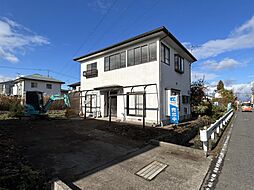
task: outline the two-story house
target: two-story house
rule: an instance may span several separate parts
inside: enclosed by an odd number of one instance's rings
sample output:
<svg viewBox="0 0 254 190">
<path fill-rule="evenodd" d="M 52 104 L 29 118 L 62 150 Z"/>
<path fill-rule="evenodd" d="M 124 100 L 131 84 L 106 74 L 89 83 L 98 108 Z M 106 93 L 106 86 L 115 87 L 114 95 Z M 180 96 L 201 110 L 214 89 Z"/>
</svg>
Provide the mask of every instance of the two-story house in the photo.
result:
<svg viewBox="0 0 254 190">
<path fill-rule="evenodd" d="M 11 80 L 7 81 L 0 82 L 0 95 L 5 95 L 7 96 L 12 95 L 12 91 L 13 81 Z"/>
<path fill-rule="evenodd" d="M 114 116 L 123 120 L 141 121 L 144 116 L 146 123 L 156 124 L 169 123 L 170 114 L 168 109 L 169 105 L 169 96 L 174 95 L 178 95 L 178 99 L 180 120 L 190 117 L 190 95 L 191 73 L 191 64 L 197 60 L 164 26 L 142 34 L 105 48 L 74 59 L 81 64 L 81 84 L 83 113 L 87 116 L 100 117 L 108 117 L 109 113 Z"/>
<path fill-rule="evenodd" d="M 16 78 L 13 82 L 13 95 L 18 96 L 20 96 L 24 101 L 26 94 L 26 92 L 29 91 L 39 91 L 44 93 L 48 96 L 56 94 L 61 94 L 61 85 L 65 83 L 61 81 L 56 79 L 38 74 L 32 74 L 34 75 L 21 76 Z"/>
</svg>

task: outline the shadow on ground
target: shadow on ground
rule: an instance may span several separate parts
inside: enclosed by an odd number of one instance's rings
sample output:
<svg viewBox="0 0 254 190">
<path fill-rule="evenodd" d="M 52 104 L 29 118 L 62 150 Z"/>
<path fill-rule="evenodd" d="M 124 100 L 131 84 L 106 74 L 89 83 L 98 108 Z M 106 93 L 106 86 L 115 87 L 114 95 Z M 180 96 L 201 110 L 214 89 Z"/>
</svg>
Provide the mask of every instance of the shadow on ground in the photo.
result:
<svg viewBox="0 0 254 190">
<path fill-rule="evenodd" d="M 6 134 L 13 139 L 13 143 L 16 145 L 19 152 L 25 160 L 27 160 L 29 165 L 39 171 L 44 171 L 48 180 L 56 178 L 62 179 L 75 189 L 80 189 L 70 182 L 80 179 L 111 166 L 155 148 L 157 146 L 148 146 L 140 151 L 149 141 L 150 139 L 163 137 L 167 136 L 168 141 L 178 144 L 186 144 L 193 136 L 186 130 L 178 131 L 172 128 L 154 128 L 148 127 L 142 130 L 142 126 L 119 123 L 112 123 L 110 127 L 107 121 L 87 119 L 89 120 L 37 120 L 33 121 L 29 120 L 10 120 L 0 121 L 0 128 L 5 129 L 1 131 L 3 136 L 6 130 Z"/>
</svg>

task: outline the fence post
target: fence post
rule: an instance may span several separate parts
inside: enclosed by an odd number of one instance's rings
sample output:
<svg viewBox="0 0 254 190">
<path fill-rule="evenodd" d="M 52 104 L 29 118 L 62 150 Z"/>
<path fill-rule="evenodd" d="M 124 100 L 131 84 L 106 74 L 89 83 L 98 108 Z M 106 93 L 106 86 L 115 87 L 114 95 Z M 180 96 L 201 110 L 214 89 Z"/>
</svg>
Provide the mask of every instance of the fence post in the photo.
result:
<svg viewBox="0 0 254 190">
<path fill-rule="evenodd" d="M 203 145 L 203 150 L 204 150 L 207 157 L 208 153 L 209 147 L 212 145 L 209 142 L 210 137 L 213 141 L 215 138 L 215 133 L 220 134 L 220 130 L 223 130 L 223 128 L 229 121 L 234 114 L 232 110 L 231 110 L 228 112 L 213 124 L 208 128 L 206 125 L 203 130 L 200 130 L 200 141 L 201 141 Z"/>
<path fill-rule="evenodd" d="M 205 141 L 203 143 L 203 150 L 204 150 L 206 155 L 207 155 L 208 149 L 208 143 L 209 142 Z"/>
<path fill-rule="evenodd" d="M 211 135 L 211 139 L 214 140 L 215 138 L 215 136 L 214 131 Z"/>
<path fill-rule="evenodd" d="M 204 130 L 200 130 L 200 139 L 203 143 L 203 150 L 205 151 L 205 155 L 207 156 L 208 148 L 208 144 L 207 131 L 207 127 L 204 127 Z"/>
<path fill-rule="evenodd" d="M 224 122 L 220 121 L 220 126 L 221 130 L 223 127 L 223 123 Z"/>
<path fill-rule="evenodd" d="M 216 133 L 219 134 L 220 132 L 220 123 L 219 125 L 216 129 Z"/>
</svg>

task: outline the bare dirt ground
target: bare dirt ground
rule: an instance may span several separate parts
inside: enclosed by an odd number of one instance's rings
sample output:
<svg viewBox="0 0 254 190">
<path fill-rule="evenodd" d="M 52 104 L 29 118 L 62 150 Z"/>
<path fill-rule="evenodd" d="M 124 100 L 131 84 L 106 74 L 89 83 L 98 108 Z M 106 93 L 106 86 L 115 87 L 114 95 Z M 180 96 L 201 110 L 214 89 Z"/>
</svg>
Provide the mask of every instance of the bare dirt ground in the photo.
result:
<svg viewBox="0 0 254 190">
<path fill-rule="evenodd" d="M 72 180 L 96 168 L 118 159 L 132 152 L 145 145 L 151 139 L 157 138 L 178 144 L 186 144 L 195 134 L 191 131 L 196 131 L 190 127 L 179 127 L 175 128 L 169 127 L 161 128 L 147 127 L 142 130 L 142 126 L 119 123 L 113 123 L 110 127 L 107 121 L 95 120 L 71 120 L 64 119 L 60 120 L 0 120 L 0 185 L 0 189 L 47 189 L 49 181 L 57 177 L 68 180 Z"/>
</svg>

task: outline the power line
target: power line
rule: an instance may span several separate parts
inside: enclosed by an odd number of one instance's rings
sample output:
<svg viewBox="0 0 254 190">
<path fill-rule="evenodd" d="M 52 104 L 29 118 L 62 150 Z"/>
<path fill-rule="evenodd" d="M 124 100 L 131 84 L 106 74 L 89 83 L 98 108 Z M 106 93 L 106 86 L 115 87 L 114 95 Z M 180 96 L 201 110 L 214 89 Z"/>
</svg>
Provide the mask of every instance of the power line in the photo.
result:
<svg viewBox="0 0 254 190">
<path fill-rule="evenodd" d="M 143 18 L 139 19 L 136 19 L 132 20 L 131 24 L 129 25 L 134 26 L 134 24 L 140 23 L 146 16 L 152 12 L 151 10 L 158 4 L 160 0 L 157 0 L 152 2 L 155 2 L 145 10 L 143 12 L 141 17 Z M 128 34 L 131 28 L 132 29 L 137 27 L 129 27 L 122 33 L 121 34 L 122 36 Z"/>
<path fill-rule="evenodd" d="M 114 6 L 118 0 L 115 0 L 104 15 L 102 17 L 99 21 L 95 26 L 93 29 L 89 34 L 83 41 L 81 44 L 74 53 L 72 57 L 75 57 L 76 55 L 81 49 L 88 41 L 92 35 L 94 35 L 95 32 L 103 22 Z M 68 61 L 64 64 L 63 68 L 65 68 L 65 66 L 68 62 Z"/>
<path fill-rule="evenodd" d="M 120 16 L 117 16 L 114 22 L 112 23 L 114 23 L 114 27 L 116 27 L 121 20 L 123 16 L 123 15 L 131 6 L 134 2 L 136 0 L 134 0 L 130 1 L 130 2 L 126 8 L 122 10 L 122 12 L 118 15 Z M 107 32 L 108 33 L 104 32 L 96 42 L 94 42 L 90 49 L 87 51 L 89 52 L 94 48 L 95 44 L 99 44 L 97 43 L 103 40 L 102 39 L 106 36 L 105 35 L 109 33 L 110 29 L 112 30 L 113 27 L 112 26 L 109 30 L 109 27 L 112 25 L 110 25 L 105 29 Z"/>
<path fill-rule="evenodd" d="M 75 79 L 77 79 L 80 80 L 78 79 L 80 78 L 69 75 L 61 73 L 56 71 L 50 70 L 50 72 L 55 73 L 55 74 L 67 77 Z"/>
<path fill-rule="evenodd" d="M 49 74 L 49 72 L 55 73 L 55 74 L 71 78 L 79 79 L 80 78 L 76 77 L 62 73 L 49 69 L 32 68 L 18 67 L 4 66 L 0 66 L 0 68 L 10 69 L 17 70 L 24 70 L 39 71 L 43 71 L 48 72 L 48 76 Z"/>
<path fill-rule="evenodd" d="M 94 28 L 90 33 L 85 39 L 76 51 L 75 50 L 74 56 L 78 53 L 83 46 L 88 42 L 89 37 L 91 37 L 99 27 L 105 19 L 112 9 L 118 0 L 115 0 L 107 11 L 102 17 Z"/>
</svg>

